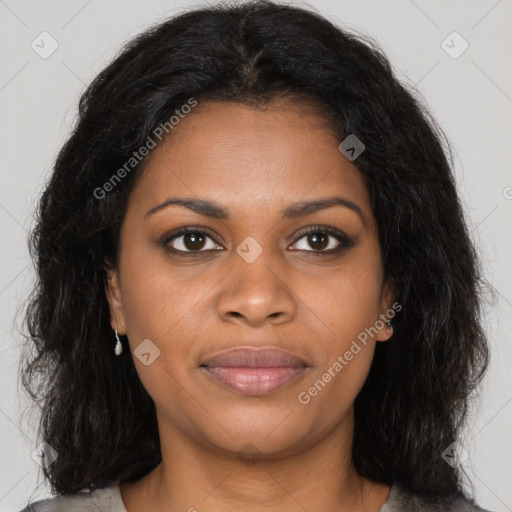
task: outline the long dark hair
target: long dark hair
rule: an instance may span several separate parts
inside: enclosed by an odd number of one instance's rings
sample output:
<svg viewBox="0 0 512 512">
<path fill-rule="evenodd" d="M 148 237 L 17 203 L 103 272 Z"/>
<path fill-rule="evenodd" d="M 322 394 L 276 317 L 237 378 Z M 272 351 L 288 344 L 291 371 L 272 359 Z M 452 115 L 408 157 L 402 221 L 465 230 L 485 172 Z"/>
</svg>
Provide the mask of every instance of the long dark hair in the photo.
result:
<svg viewBox="0 0 512 512">
<path fill-rule="evenodd" d="M 481 268 L 453 177 L 453 154 L 448 141 L 415 92 L 397 80 L 385 55 L 372 39 L 343 30 L 310 10 L 264 1 L 192 9 L 151 28 L 129 42 L 80 97 L 78 119 L 72 133 L 60 151 L 37 208 L 29 243 L 38 278 L 25 313 L 27 332 L 21 375 L 24 387 L 41 407 L 39 434 L 59 455 L 43 472 L 55 494 L 71 493 L 141 478 L 161 461 L 161 456 L 154 403 L 141 384 L 130 356 L 116 358 L 105 292 L 105 262 L 117 262 L 120 229 L 131 190 L 144 168 L 144 158 L 99 198 L 97 192 L 147 141 L 151 133 L 190 100 L 223 100 L 258 106 L 281 96 L 314 102 L 342 141 L 352 133 L 367 146 L 354 163 L 365 179 L 377 223 L 385 276 L 392 281 L 401 310 L 393 320 L 395 335 L 387 342 L 378 344 L 367 381 L 356 399 L 353 459 L 358 473 L 377 482 L 398 483 L 415 492 L 438 497 L 463 492 L 461 468 L 453 467 L 442 459 L 442 452 L 457 439 L 465 420 L 469 397 L 481 380 L 489 362 L 488 345 L 482 325 L 481 303 L 484 289 L 492 290 L 481 274 Z"/>
</svg>

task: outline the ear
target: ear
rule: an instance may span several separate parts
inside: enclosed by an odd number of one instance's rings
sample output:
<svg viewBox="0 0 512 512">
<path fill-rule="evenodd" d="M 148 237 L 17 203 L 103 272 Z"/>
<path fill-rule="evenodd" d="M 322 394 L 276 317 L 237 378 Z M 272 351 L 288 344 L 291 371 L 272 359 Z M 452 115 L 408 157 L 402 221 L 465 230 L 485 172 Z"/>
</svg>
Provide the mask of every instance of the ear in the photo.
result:
<svg viewBox="0 0 512 512">
<path fill-rule="evenodd" d="M 120 335 L 126 334 L 126 330 L 121 298 L 121 293 L 118 274 L 114 266 L 110 260 L 105 260 L 104 268 L 106 273 L 106 281 L 105 290 L 107 301 L 109 305 L 110 319 L 110 323 L 113 330 L 117 330 Z"/>
<path fill-rule="evenodd" d="M 381 295 L 380 312 L 380 318 L 384 324 L 382 328 L 379 331 L 376 337 L 377 341 L 387 341 L 393 335 L 386 323 L 389 319 L 392 323 L 392 317 L 389 312 L 399 311 L 401 308 L 395 310 L 393 307 L 395 298 L 395 292 L 392 280 L 388 279 L 384 285 Z M 393 317 L 394 313 L 392 313 Z"/>
</svg>

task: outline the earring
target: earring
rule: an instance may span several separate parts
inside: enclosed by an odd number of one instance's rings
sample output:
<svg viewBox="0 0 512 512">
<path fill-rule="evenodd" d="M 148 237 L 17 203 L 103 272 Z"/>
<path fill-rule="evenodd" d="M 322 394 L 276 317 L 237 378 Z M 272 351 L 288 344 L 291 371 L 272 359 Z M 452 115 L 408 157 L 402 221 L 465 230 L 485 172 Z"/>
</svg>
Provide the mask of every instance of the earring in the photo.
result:
<svg viewBox="0 0 512 512">
<path fill-rule="evenodd" d="M 390 332 L 391 336 L 393 333 L 393 327 L 390 320 L 386 321 L 388 332 Z"/>
<path fill-rule="evenodd" d="M 115 347 L 115 355 L 118 356 L 123 352 L 123 347 L 120 340 L 116 328 L 115 332 L 115 336 L 117 340 Z"/>
</svg>

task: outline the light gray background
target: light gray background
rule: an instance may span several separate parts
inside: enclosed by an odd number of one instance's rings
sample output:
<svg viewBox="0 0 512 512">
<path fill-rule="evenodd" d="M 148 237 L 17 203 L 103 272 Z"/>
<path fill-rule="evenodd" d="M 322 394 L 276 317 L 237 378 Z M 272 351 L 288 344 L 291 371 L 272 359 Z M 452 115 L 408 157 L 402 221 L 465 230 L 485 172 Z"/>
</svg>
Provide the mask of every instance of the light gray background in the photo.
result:
<svg viewBox="0 0 512 512">
<path fill-rule="evenodd" d="M 512 284 L 510 266 L 512 259 L 512 194 L 511 149 L 512 77 L 511 54 L 512 0 L 449 1 L 405 0 L 385 1 L 311 0 L 308 5 L 342 26 L 368 34 L 378 40 L 401 78 L 419 89 L 456 150 L 458 183 L 484 263 L 486 276 L 499 291 L 499 302 L 486 310 L 486 325 L 491 347 L 491 365 L 474 408 L 462 445 L 469 455 L 463 465 L 475 484 L 478 504 L 496 512 L 512 511 L 512 345 L 509 340 L 512 327 Z M 25 396 L 18 392 L 17 374 L 20 351 L 15 314 L 21 306 L 34 277 L 25 240 L 32 223 L 33 207 L 58 151 L 70 131 L 81 91 L 116 53 L 122 43 L 155 22 L 200 2 L 149 0 L 140 1 L 84 0 L 52 1 L 0 0 L 0 153 L 1 161 L 0 220 L 1 229 L 0 302 L 1 339 L 0 358 L 0 511 L 17 511 L 32 499 L 51 495 L 31 454 L 36 447 L 35 422 L 21 421 L 21 414 L 27 403 Z M 42 59 L 30 46 L 43 30 L 49 32 L 60 46 L 48 59 Z M 444 51 L 440 43 L 455 30 L 469 43 L 469 48 L 455 60 Z"/>
</svg>

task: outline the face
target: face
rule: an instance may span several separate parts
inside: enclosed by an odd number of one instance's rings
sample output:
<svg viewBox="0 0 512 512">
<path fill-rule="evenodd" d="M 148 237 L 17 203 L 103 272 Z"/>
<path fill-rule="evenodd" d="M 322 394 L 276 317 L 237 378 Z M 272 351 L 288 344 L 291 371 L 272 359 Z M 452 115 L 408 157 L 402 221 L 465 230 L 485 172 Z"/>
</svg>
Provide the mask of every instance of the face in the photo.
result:
<svg viewBox="0 0 512 512">
<path fill-rule="evenodd" d="M 339 141 L 312 107 L 306 113 L 281 100 L 270 109 L 260 110 L 229 103 L 200 103 L 150 155 L 146 167 L 131 195 L 122 228 L 118 272 L 108 271 L 107 297 L 109 301 L 112 327 L 128 337 L 131 353 L 141 380 L 156 405 L 160 433 L 180 432 L 201 445 L 235 453 L 243 452 L 249 444 L 260 454 L 290 453 L 306 448 L 337 427 L 350 424 L 353 403 L 368 374 L 377 341 L 384 341 L 391 336 L 380 318 L 392 305 L 392 291 L 384 283 L 376 224 L 361 173 L 338 149 Z M 239 359 L 203 365 L 221 352 L 242 347 L 283 349 L 291 358 L 286 364 L 281 359 L 275 368 L 253 357 L 253 367 Z M 312 203 L 332 198 L 341 198 L 322 208 Z M 188 199 L 188 206 L 175 201 L 165 205 L 166 200 Z"/>
</svg>

